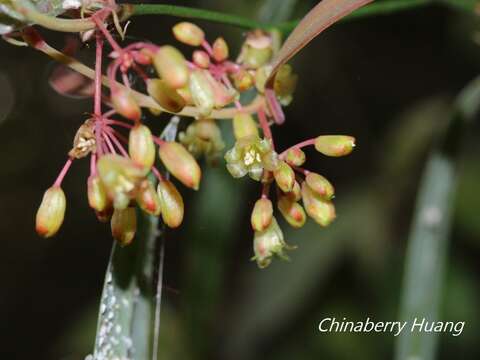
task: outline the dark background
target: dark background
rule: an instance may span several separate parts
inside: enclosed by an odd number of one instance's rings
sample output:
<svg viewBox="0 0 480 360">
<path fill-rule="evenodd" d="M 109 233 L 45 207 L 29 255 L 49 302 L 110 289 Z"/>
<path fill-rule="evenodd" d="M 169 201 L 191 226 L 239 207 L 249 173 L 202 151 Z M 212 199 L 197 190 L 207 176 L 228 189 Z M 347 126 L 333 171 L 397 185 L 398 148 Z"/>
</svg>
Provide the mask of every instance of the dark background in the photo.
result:
<svg viewBox="0 0 480 360">
<path fill-rule="evenodd" d="M 479 23 L 472 16 L 433 6 L 386 16 L 369 18 L 338 25 L 324 33 L 296 57 L 293 64 L 300 79 L 293 103 L 286 109 L 287 123 L 273 131 L 280 150 L 306 138 L 327 133 L 347 133 L 357 137 L 357 149 L 347 158 L 329 159 L 309 151 L 307 167 L 324 175 L 336 185 L 337 220 L 329 229 L 321 229 L 310 221 L 303 229 L 294 231 L 282 224 L 287 241 L 300 247 L 291 254 L 292 263 L 275 262 L 270 268 L 260 271 L 250 260 L 253 235 L 249 226 L 249 212 L 260 190 L 252 181 L 231 179 L 222 165 L 215 169 L 204 167 L 204 180 L 199 194 L 182 188 L 187 205 L 186 220 L 180 230 L 168 232 L 165 272 L 166 292 L 163 313 L 161 359 L 392 359 L 394 340 L 393 335 L 317 333 L 318 320 L 328 316 L 391 321 L 397 317 L 406 243 L 416 191 L 426 155 L 448 115 L 453 98 L 464 85 L 478 74 L 480 49 L 475 41 Z M 57 237 L 45 240 L 34 234 L 34 218 L 44 190 L 50 186 L 64 162 L 77 128 L 85 119 L 92 102 L 63 98 L 48 87 L 48 75 L 54 66 L 48 58 L 32 49 L 16 47 L 0 42 L 0 358 L 5 359 L 82 359 L 91 351 L 95 332 L 97 307 L 111 245 L 109 226 L 98 222 L 86 201 L 87 160 L 75 162 L 63 185 L 68 199 L 66 221 Z M 480 254 L 478 124 L 465 142 L 442 307 L 442 319 L 467 322 L 462 336 L 442 335 L 439 359 L 478 359 L 478 339 Z M 170 29 L 177 19 L 164 16 L 133 18 L 128 35 L 161 43 L 173 42 Z M 174 2 L 254 17 L 259 1 L 207 0 Z M 229 26 L 200 22 L 211 41 L 221 34 L 231 43 L 231 53 L 236 54 L 244 32 Z M 294 14 L 301 16 L 315 1 L 299 1 Z M 42 31 L 59 48 L 65 38 Z M 147 120 L 158 131 L 168 118 Z M 86 47 L 80 54 L 88 62 L 92 51 Z M 225 121 L 225 137 L 229 137 L 230 127 Z"/>
</svg>

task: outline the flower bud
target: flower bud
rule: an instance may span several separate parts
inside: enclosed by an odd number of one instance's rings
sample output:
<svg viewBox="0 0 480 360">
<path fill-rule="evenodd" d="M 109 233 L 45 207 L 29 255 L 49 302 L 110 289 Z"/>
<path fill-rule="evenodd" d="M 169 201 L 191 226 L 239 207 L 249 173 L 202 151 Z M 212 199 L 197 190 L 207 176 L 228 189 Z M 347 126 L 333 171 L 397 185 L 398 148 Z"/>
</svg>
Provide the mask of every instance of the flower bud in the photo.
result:
<svg viewBox="0 0 480 360">
<path fill-rule="evenodd" d="M 129 205 L 130 201 L 135 195 L 141 180 L 145 177 L 149 170 L 147 169 L 128 158 L 112 154 L 101 156 L 97 164 L 98 174 L 104 186 L 108 196 L 113 202 L 114 209 L 124 209 Z"/>
<path fill-rule="evenodd" d="M 282 194 L 290 200 L 288 201 L 294 202 L 299 201 L 301 198 L 301 188 L 298 182 L 296 180 L 295 182 L 292 191 Z"/>
<path fill-rule="evenodd" d="M 315 193 L 322 198 L 326 200 L 331 200 L 334 195 L 334 188 L 332 184 L 324 177 L 316 173 L 310 172 L 306 176 L 305 180 L 307 184 L 311 189 Z"/>
<path fill-rule="evenodd" d="M 118 241 L 121 246 L 129 245 L 132 241 L 134 239 L 137 225 L 137 220 L 136 211 L 134 207 L 128 207 L 124 209 L 115 209 L 112 216 L 111 221 L 111 229 L 113 238 Z"/>
<path fill-rule="evenodd" d="M 293 147 L 289 149 L 288 148 L 285 158 L 285 160 L 289 165 L 294 166 L 299 166 L 303 165 L 306 159 L 305 153 L 299 148 L 297 147 Z"/>
<path fill-rule="evenodd" d="M 186 104 L 186 102 L 182 96 L 174 89 L 168 85 L 166 81 L 159 79 L 148 79 L 146 83 L 147 85 L 147 92 L 161 107 L 170 112 L 175 113 L 179 112 L 183 109 Z"/>
<path fill-rule="evenodd" d="M 204 33 L 202 29 L 196 25 L 192 23 L 188 22 L 180 22 L 173 27 L 173 33 L 176 39 L 181 42 L 191 46 L 199 46 L 204 40 Z"/>
<path fill-rule="evenodd" d="M 255 256 L 251 260 L 256 260 L 257 264 L 260 268 L 266 268 L 271 262 L 273 256 L 277 256 L 282 259 L 289 260 L 288 256 L 284 253 L 284 249 L 289 250 L 294 248 L 285 243 L 283 234 L 275 218 L 272 218 L 271 225 L 263 231 L 255 231 L 253 247 Z"/>
<path fill-rule="evenodd" d="M 253 210 L 251 214 L 251 220 L 252 228 L 256 231 L 263 231 L 271 224 L 273 216 L 273 208 L 272 203 L 269 199 L 265 198 L 260 198 L 262 199 L 257 200 L 254 206 Z"/>
<path fill-rule="evenodd" d="M 170 228 L 174 228 L 178 227 L 182 223 L 184 214 L 184 206 L 183 199 L 181 195 L 178 191 L 173 183 L 167 180 L 164 180 L 159 182 L 157 190 L 160 202 L 161 212 L 164 223 Z"/>
<path fill-rule="evenodd" d="M 165 142 L 160 146 L 159 153 L 160 158 L 169 172 L 186 186 L 198 191 L 201 176 L 201 171 L 199 165 L 191 154 L 186 150 L 184 146 L 176 142 Z"/>
<path fill-rule="evenodd" d="M 330 201 L 324 200 L 315 194 L 305 181 L 302 185 L 302 198 L 305 209 L 308 215 L 312 218 L 319 224 L 324 227 L 328 226 L 336 217 L 334 205 Z"/>
<path fill-rule="evenodd" d="M 292 227 L 299 228 L 305 224 L 306 220 L 306 216 L 305 212 L 303 208 L 299 203 L 292 201 L 286 196 L 281 196 L 277 202 L 277 206 L 280 211 L 285 219 Z"/>
<path fill-rule="evenodd" d="M 255 121 L 251 115 L 246 113 L 237 113 L 233 119 L 233 128 L 235 137 L 237 140 L 241 138 L 250 136 L 254 136 L 258 137 L 259 133 L 257 125 Z"/>
<path fill-rule="evenodd" d="M 61 226 L 62 225 L 66 208 L 66 199 L 63 190 L 58 186 L 52 186 L 45 192 L 40 206 L 36 215 L 36 230 L 39 235 L 43 237 L 48 238 L 56 234 Z"/>
<path fill-rule="evenodd" d="M 282 105 L 287 106 L 293 99 L 292 95 L 295 90 L 298 79 L 298 76 L 292 73 L 292 68 L 289 64 L 285 64 L 279 68 L 275 76 L 274 85 L 274 90 L 277 97 Z"/>
<path fill-rule="evenodd" d="M 350 154 L 355 146 L 355 138 L 350 136 L 340 135 L 324 135 L 322 136 L 318 136 L 315 141 L 315 149 L 319 152 L 327 156 L 337 157 L 344 156 Z"/>
<path fill-rule="evenodd" d="M 208 68 L 210 64 L 210 59 L 209 54 L 202 50 L 197 50 L 193 52 L 193 62 L 198 66 L 202 68 Z"/>
<path fill-rule="evenodd" d="M 203 70 L 197 70 L 192 72 L 190 76 L 189 87 L 193 102 L 198 108 L 202 116 L 208 116 L 214 108 L 215 104 L 215 96 L 214 91 L 207 77 L 207 73 Z"/>
<path fill-rule="evenodd" d="M 122 88 L 117 88 L 112 91 L 111 98 L 112 104 L 115 111 L 122 116 L 133 121 L 139 121 L 141 117 L 141 109 L 132 95 L 129 90 Z"/>
<path fill-rule="evenodd" d="M 149 180 L 146 179 L 141 182 L 136 198 L 137 202 L 142 210 L 152 215 L 159 216 L 161 211 L 160 202 L 157 192 L 152 184 Z"/>
<path fill-rule="evenodd" d="M 260 31 L 255 31 L 248 34 L 247 38 L 241 52 L 239 60 L 245 67 L 253 69 L 257 69 L 262 66 L 269 62 L 272 56 L 273 52 L 272 41 L 271 37 L 267 34 Z"/>
<path fill-rule="evenodd" d="M 229 55 L 229 49 L 227 43 L 221 36 L 214 41 L 212 48 L 213 50 L 213 57 L 217 62 L 221 62 L 227 59 Z"/>
<path fill-rule="evenodd" d="M 254 82 L 254 77 L 247 71 L 243 69 L 240 69 L 240 70 L 233 74 L 232 76 L 235 88 L 242 92 L 247 90 L 251 88 L 253 86 Z"/>
<path fill-rule="evenodd" d="M 168 45 L 166 45 L 159 48 L 159 50 L 154 54 L 153 62 L 155 69 L 162 79 L 171 87 L 175 89 L 183 87 L 188 84 L 189 75 L 189 71 L 184 57 L 178 49 Z"/>
<path fill-rule="evenodd" d="M 141 165 L 147 169 L 149 169 L 153 166 L 155 159 L 155 146 L 150 129 L 146 125 L 138 124 L 130 130 L 129 137 L 129 154 L 131 159 L 138 164 Z"/>
<path fill-rule="evenodd" d="M 281 161 L 278 168 L 274 172 L 275 180 L 280 189 L 284 192 L 288 192 L 292 191 L 294 186 L 295 180 L 295 174 L 292 168 L 285 162 Z"/>
<path fill-rule="evenodd" d="M 90 207 L 99 212 L 103 212 L 109 206 L 109 202 L 106 191 L 98 175 L 93 175 L 88 178 L 87 184 L 87 188 L 88 200 Z"/>
<path fill-rule="evenodd" d="M 269 77 L 272 70 L 272 68 L 270 65 L 266 65 L 261 67 L 255 72 L 255 87 L 262 95 L 265 91 L 266 82 Z"/>
</svg>

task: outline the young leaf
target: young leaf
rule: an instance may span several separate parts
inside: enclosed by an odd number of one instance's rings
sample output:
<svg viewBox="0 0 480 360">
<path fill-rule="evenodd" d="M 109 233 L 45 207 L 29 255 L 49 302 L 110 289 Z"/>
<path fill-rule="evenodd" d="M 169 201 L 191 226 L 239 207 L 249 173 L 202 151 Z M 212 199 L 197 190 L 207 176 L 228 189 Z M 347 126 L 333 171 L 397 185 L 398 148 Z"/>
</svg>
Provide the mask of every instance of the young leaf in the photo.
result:
<svg viewBox="0 0 480 360">
<path fill-rule="evenodd" d="M 374 0 L 323 0 L 318 3 L 299 23 L 287 39 L 280 50 L 276 55 L 272 63 L 273 69 L 267 82 L 267 87 L 272 88 L 274 76 L 277 70 L 297 53 L 319 34 L 324 30 L 352 12 L 358 8 L 373 1 Z"/>
</svg>

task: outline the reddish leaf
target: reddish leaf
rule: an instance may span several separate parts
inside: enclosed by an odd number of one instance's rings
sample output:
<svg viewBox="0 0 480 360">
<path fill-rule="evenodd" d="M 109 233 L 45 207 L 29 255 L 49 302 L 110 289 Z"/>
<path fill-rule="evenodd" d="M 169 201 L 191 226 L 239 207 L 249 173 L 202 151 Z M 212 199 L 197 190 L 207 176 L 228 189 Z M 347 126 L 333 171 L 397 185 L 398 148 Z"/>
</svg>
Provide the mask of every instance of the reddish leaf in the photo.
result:
<svg viewBox="0 0 480 360">
<path fill-rule="evenodd" d="M 373 1 L 374 0 L 323 0 L 318 3 L 300 22 L 287 39 L 280 50 L 272 61 L 273 70 L 267 83 L 268 88 L 272 88 L 274 76 L 279 67 L 284 64 L 312 40 L 321 32 L 358 8 Z"/>
</svg>

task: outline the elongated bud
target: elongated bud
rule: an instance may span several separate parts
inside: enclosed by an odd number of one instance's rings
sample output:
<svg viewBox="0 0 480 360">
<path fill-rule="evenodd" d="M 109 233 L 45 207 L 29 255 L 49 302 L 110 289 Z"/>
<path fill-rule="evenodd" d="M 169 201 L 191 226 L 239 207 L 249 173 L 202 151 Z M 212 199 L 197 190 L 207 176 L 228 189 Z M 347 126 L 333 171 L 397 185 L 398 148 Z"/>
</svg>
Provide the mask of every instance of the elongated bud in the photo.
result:
<svg viewBox="0 0 480 360">
<path fill-rule="evenodd" d="M 289 149 L 288 150 L 285 157 L 285 161 L 289 164 L 293 166 L 299 166 L 303 165 L 306 159 L 305 153 L 299 148 L 295 147 L 293 147 Z"/>
<path fill-rule="evenodd" d="M 327 156 L 337 157 L 344 156 L 350 154 L 355 146 L 355 138 L 350 136 L 342 135 L 324 135 L 316 138 L 315 143 L 315 149 L 319 152 Z"/>
<path fill-rule="evenodd" d="M 159 49 L 155 54 L 153 60 L 154 67 L 162 79 L 166 81 L 169 86 L 175 89 L 183 87 L 188 84 L 189 72 L 184 56 L 176 48 L 166 45 L 159 48 Z"/>
<path fill-rule="evenodd" d="M 221 62 L 227 59 L 229 55 L 229 49 L 227 43 L 221 36 L 214 41 L 212 48 L 213 48 L 213 57 L 217 62 Z"/>
<path fill-rule="evenodd" d="M 331 200 L 334 195 L 334 188 L 332 184 L 323 176 L 313 172 L 309 172 L 306 177 L 305 180 L 308 185 L 317 195 L 326 200 Z"/>
<path fill-rule="evenodd" d="M 324 227 L 328 226 L 336 217 L 334 205 L 330 201 L 322 199 L 314 193 L 312 189 L 308 186 L 306 182 L 302 182 L 302 198 L 305 209 L 308 215 L 313 219 L 320 225 Z"/>
<path fill-rule="evenodd" d="M 292 227 L 299 228 L 305 224 L 306 220 L 306 214 L 303 208 L 299 203 L 290 201 L 291 200 L 286 197 L 282 195 L 277 203 L 277 206 L 284 218 Z"/>
<path fill-rule="evenodd" d="M 122 88 L 117 88 L 112 91 L 111 98 L 112 104 L 115 111 L 122 116 L 133 121 L 139 121 L 141 117 L 141 110 L 135 99 L 133 97 L 129 90 Z"/>
<path fill-rule="evenodd" d="M 280 189 L 284 192 L 288 192 L 292 191 L 294 186 L 295 180 L 295 174 L 292 168 L 285 162 L 281 161 L 278 168 L 274 172 L 275 180 Z"/>
<path fill-rule="evenodd" d="M 257 125 L 255 121 L 251 115 L 246 113 L 237 113 L 233 119 L 233 128 L 235 137 L 237 140 L 244 137 L 252 136 L 259 137 L 259 133 Z"/>
<path fill-rule="evenodd" d="M 202 116 L 208 116 L 214 108 L 215 104 L 215 97 L 213 89 L 210 83 L 204 70 L 196 70 L 191 73 L 190 78 L 189 87 L 193 102 L 198 108 Z"/>
<path fill-rule="evenodd" d="M 52 186 L 45 192 L 40 206 L 36 215 L 36 230 L 39 235 L 43 237 L 48 238 L 56 234 L 61 226 L 62 225 L 66 208 L 66 199 L 63 190 L 58 186 Z"/>
<path fill-rule="evenodd" d="M 146 83 L 147 85 L 147 92 L 161 107 L 170 112 L 176 113 L 181 111 L 185 107 L 186 103 L 183 97 L 174 89 L 168 85 L 166 81 L 159 79 L 148 79 Z"/>
<path fill-rule="evenodd" d="M 147 126 L 140 124 L 138 124 L 130 130 L 129 137 L 129 154 L 131 159 L 136 163 L 144 167 L 144 168 L 149 169 L 153 166 L 155 159 L 155 147 L 153 139 L 151 132 Z"/>
<path fill-rule="evenodd" d="M 121 246 L 125 246 L 131 243 L 135 236 L 137 225 L 137 219 L 136 212 L 134 207 L 128 207 L 124 209 L 115 209 L 112 216 L 111 221 L 111 229 L 113 238 L 118 241 Z"/>
<path fill-rule="evenodd" d="M 202 50 L 197 50 L 193 52 L 193 60 L 196 65 L 202 68 L 208 68 L 210 64 L 210 59 L 209 54 Z"/>
<path fill-rule="evenodd" d="M 141 182 L 136 198 L 137 202 L 142 210 L 152 215 L 159 216 L 161 211 L 160 201 L 157 192 L 152 183 L 146 179 Z"/>
<path fill-rule="evenodd" d="M 166 180 L 164 180 L 159 182 L 157 190 L 160 202 L 162 218 L 164 222 L 168 227 L 173 228 L 179 227 L 183 220 L 184 212 L 184 206 L 183 199 L 181 195 L 173 183 Z"/>
<path fill-rule="evenodd" d="M 130 201 L 135 195 L 136 191 L 141 180 L 145 177 L 149 170 L 147 169 L 128 158 L 117 155 L 110 154 L 101 156 L 97 164 L 98 173 L 107 193 L 108 197 L 113 201 L 113 205 L 115 209 L 125 209 L 128 205 Z"/>
<path fill-rule="evenodd" d="M 98 175 L 93 175 L 88 178 L 87 187 L 88 201 L 91 208 L 98 212 L 102 212 L 106 210 L 110 203 L 105 189 Z"/>
<path fill-rule="evenodd" d="M 251 220 L 252 228 L 256 231 L 263 231 L 269 226 L 272 221 L 273 215 L 273 208 L 272 203 L 269 199 L 265 198 L 260 198 L 262 199 L 257 200 L 254 206 L 253 210 L 251 214 Z"/>
<path fill-rule="evenodd" d="M 192 23 L 188 22 L 180 22 L 173 27 L 173 33 L 176 39 L 181 42 L 191 46 L 200 46 L 204 39 L 204 33 L 202 29 L 196 25 Z"/>
<path fill-rule="evenodd" d="M 191 154 L 186 150 L 184 146 L 176 142 L 165 142 L 160 146 L 159 153 L 160 158 L 169 172 L 186 186 L 198 191 L 201 176 L 201 171 L 199 165 Z"/>
</svg>

